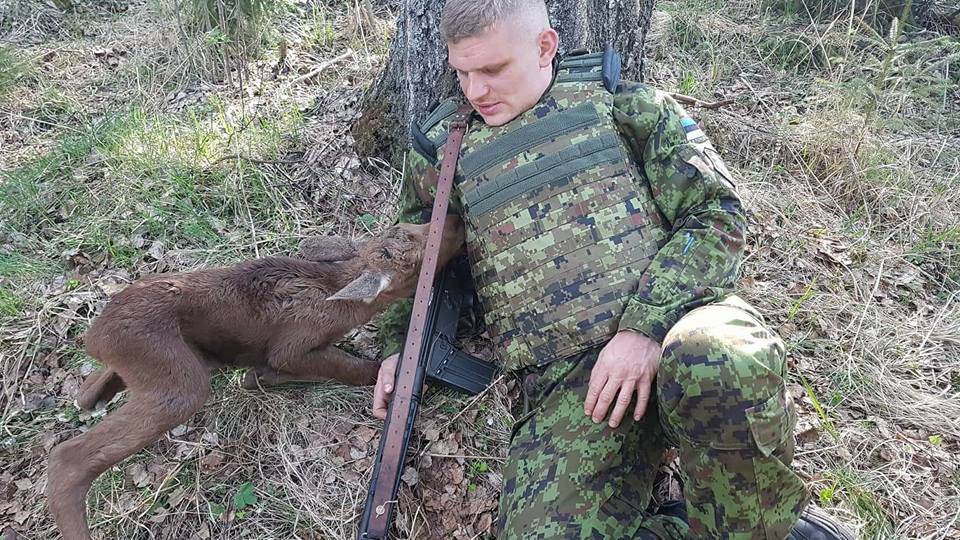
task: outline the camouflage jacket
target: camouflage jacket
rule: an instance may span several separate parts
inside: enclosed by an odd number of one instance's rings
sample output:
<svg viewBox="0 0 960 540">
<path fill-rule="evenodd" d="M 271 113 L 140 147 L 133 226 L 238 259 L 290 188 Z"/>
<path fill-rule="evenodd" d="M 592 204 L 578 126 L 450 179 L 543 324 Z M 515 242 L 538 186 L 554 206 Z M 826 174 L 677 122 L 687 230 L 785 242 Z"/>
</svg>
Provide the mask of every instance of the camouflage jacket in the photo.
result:
<svg viewBox="0 0 960 540">
<path fill-rule="evenodd" d="M 621 81 L 614 95 L 614 119 L 646 182 L 662 221 L 669 227 L 670 235 L 641 275 L 636 292 L 630 298 L 619 322 L 619 329 L 636 331 L 660 342 L 672 325 L 691 309 L 718 300 L 732 289 L 743 251 L 746 220 L 729 173 L 712 145 L 685 111 L 669 95 L 642 84 Z M 438 169 L 418 152 L 410 151 L 406 159 L 399 221 L 417 223 L 429 222 Z M 384 344 L 384 357 L 400 351 L 409 318 L 410 301 L 393 305 L 380 319 L 381 337 Z M 460 212 L 461 202 L 453 198 L 450 209 Z M 475 114 L 473 122 L 482 122 Z"/>
</svg>

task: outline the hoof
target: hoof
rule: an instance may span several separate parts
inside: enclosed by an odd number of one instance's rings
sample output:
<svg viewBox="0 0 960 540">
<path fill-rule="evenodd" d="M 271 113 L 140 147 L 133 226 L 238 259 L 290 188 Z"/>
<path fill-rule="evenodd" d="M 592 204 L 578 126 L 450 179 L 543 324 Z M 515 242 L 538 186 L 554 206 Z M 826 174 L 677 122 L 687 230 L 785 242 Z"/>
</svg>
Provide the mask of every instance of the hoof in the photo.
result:
<svg viewBox="0 0 960 540">
<path fill-rule="evenodd" d="M 241 384 L 242 388 L 249 390 L 255 390 L 261 387 L 261 383 L 258 377 L 256 370 L 251 369 L 246 372 Z"/>
</svg>

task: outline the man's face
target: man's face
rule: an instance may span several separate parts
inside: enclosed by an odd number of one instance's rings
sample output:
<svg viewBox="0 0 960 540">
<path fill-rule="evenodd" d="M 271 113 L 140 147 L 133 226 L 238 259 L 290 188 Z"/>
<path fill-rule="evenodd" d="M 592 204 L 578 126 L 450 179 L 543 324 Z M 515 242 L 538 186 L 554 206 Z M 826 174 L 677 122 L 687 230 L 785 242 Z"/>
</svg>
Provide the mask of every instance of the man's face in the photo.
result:
<svg viewBox="0 0 960 540">
<path fill-rule="evenodd" d="M 462 91 L 472 106 L 483 118 L 486 123 L 493 126 L 503 125 L 532 107 L 539 99 L 548 86 L 552 77 L 552 61 L 556 51 L 556 34 L 552 29 L 545 30 L 538 35 L 531 35 L 529 29 L 522 29 L 523 25 L 504 22 L 495 25 L 480 35 L 463 39 L 454 43 L 448 43 L 448 62 L 456 70 Z"/>
</svg>

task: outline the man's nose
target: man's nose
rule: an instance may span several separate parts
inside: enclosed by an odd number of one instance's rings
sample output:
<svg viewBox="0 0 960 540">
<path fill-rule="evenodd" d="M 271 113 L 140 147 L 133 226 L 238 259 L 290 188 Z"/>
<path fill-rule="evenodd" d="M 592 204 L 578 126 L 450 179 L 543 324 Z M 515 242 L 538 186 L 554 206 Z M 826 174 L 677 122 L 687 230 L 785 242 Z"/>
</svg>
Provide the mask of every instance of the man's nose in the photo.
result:
<svg viewBox="0 0 960 540">
<path fill-rule="evenodd" d="M 489 87 L 484 79 L 478 76 L 470 76 L 467 81 L 467 87 L 464 91 L 466 97 L 471 101 L 475 101 L 484 96 L 488 91 Z"/>
</svg>

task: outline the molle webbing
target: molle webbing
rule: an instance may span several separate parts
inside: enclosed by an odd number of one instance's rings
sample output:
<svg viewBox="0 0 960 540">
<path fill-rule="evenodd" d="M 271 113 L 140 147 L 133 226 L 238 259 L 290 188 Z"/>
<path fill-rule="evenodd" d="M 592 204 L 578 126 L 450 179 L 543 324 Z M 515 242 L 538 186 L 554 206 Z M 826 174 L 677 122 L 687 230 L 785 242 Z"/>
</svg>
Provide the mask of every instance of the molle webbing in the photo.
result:
<svg viewBox="0 0 960 540">
<path fill-rule="evenodd" d="M 609 133 L 600 137 L 581 142 L 558 153 L 519 167 L 507 173 L 480 184 L 476 189 L 464 194 L 463 202 L 472 212 L 483 213 L 490 211 L 523 194 L 532 192 L 544 184 L 554 180 L 570 177 L 603 163 L 611 162 L 622 158 L 616 134 Z"/>
<path fill-rule="evenodd" d="M 631 156 L 613 116 L 614 91 L 618 73 L 615 54 L 608 50 L 605 54 L 571 55 L 560 63 L 554 85 L 538 104 L 501 127 L 475 123 L 465 137 L 457 183 L 467 235 L 467 249 L 490 335 L 507 370 L 547 362 L 607 342 L 617 331 L 619 319 L 641 276 L 667 235 L 644 178 Z"/>
<path fill-rule="evenodd" d="M 451 98 L 444 101 L 439 105 L 419 124 L 413 123 L 411 127 L 412 147 L 432 164 L 436 166 L 438 162 L 437 149 L 441 147 L 446 143 L 448 135 L 446 129 L 431 139 L 427 134 L 443 121 L 451 117 L 461 105 L 455 100 Z"/>
<path fill-rule="evenodd" d="M 426 134 L 441 121 L 451 116 L 457 111 L 458 105 L 454 100 L 449 99 L 444 101 L 433 110 L 421 124 L 421 130 Z"/>
<path fill-rule="evenodd" d="M 603 53 L 595 53 L 565 58 L 560 65 L 561 70 L 556 77 L 556 83 L 579 82 L 598 82 L 602 81 L 602 75 Z"/>
<path fill-rule="evenodd" d="M 549 116 L 536 122 L 518 128 L 508 135 L 499 137 L 492 142 L 465 156 L 461 160 L 460 171 L 462 175 L 469 178 L 488 169 L 503 160 L 505 156 L 513 156 L 523 151 L 560 136 L 578 131 L 584 127 L 597 123 L 599 119 L 596 109 L 592 103 L 588 102 L 583 104 Z"/>
<path fill-rule="evenodd" d="M 619 83 L 621 67 L 619 54 L 609 47 L 602 53 L 571 55 L 561 61 L 555 83 L 569 83 L 602 82 L 603 86 L 611 93 L 615 92 Z"/>
</svg>

